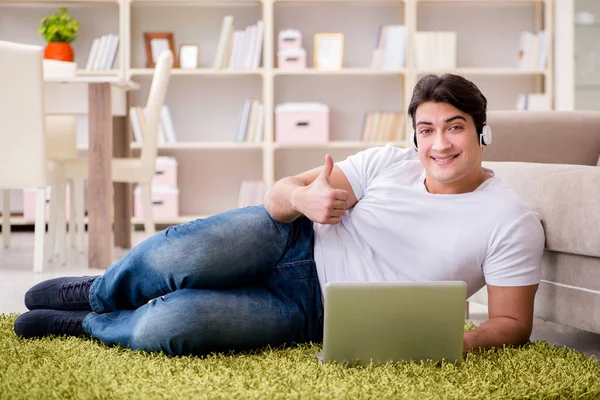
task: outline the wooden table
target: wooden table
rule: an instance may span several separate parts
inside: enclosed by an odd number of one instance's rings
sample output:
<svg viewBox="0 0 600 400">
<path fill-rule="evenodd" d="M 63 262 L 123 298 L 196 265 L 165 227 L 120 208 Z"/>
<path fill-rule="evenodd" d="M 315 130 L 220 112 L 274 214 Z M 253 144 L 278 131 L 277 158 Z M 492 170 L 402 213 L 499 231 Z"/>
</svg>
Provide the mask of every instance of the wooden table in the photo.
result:
<svg viewBox="0 0 600 400">
<path fill-rule="evenodd" d="M 88 152 L 89 170 L 87 205 L 88 219 L 88 268 L 108 268 L 112 263 L 112 227 L 113 199 L 111 161 L 113 154 L 113 115 L 126 115 L 127 111 L 125 91 L 140 88 L 136 83 L 117 77 L 86 76 L 70 78 L 46 78 L 46 110 L 48 114 L 87 114 L 89 127 L 89 148 Z M 123 215 L 115 210 L 115 224 L 130 226 L 130 221 L 117 221 L 117 215 Z M 113 97 L 117 99 L 119 104 L 113 104 Z M 128 150 L 130 141 L 126 140 L 125 144 Z"/>
</svg>

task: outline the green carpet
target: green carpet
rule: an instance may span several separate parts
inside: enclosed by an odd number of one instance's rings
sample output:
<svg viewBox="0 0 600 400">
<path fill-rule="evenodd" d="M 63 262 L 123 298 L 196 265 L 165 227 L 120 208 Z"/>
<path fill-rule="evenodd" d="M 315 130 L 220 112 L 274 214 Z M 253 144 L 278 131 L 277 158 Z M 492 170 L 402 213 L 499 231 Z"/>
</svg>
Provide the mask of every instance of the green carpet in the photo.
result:
<svg viewBox="0 0 600 400">
<path fill-rule="evenodd" d="M 372 399 L 478 399 L 489 398 L 508 399 L 525 398 L 553 399 L 560 398 L 577 399 L 600 398 L 600 361 L 567 348 L 559 348 L 544 342 L 533 342 L 519 348 L 510 348 L 470 353 L 460 368 L 449 364 L 418 363 L 412 362 L 351 368 L 340 365 L 320 365 L 314 355 L 322 348 L 317 344 L 300 345 L 285 349 L 269 349 L 241 354 L 215 354 L 204 357 L 171 357 L 106 346 L 95 340 L 70 337 L 23 340 L 14 335 L 13 326 L 16 314 L 0 315 L 0 399 L 110 399 L 114 398 L 131 399 L 179 398 L 192 399 L 216 398 L 271 399 L 283 398 L 300 399 L 336 398 L 343 399 L 367 398 Z"/>
</svg>

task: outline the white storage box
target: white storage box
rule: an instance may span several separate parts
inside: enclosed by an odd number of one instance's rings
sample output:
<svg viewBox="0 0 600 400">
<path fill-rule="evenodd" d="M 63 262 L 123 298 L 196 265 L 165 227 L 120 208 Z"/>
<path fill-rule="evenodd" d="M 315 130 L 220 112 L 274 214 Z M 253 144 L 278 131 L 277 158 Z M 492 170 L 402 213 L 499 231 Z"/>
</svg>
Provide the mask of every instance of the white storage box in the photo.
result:
<svg viewBox="0 0 600 400">
<path fill-rule="evenodd" d="M 152 186 L 166 186 L 174 188 L 178 187 L 177 186 L 177 160 L 172 157 L 157 157 L 156 162 L 155 173 L 152 180 Z"/>
<path fill-rule="evenodd" d="M 295 48 L 302 48 L 302 36 L 299 30 L 287 29 L 287 30 L 283 30 L 279 32 L 278 39 L 278 49 Z"/>
<path fill-rule="evenodd" d="M 153 219 L 158 220 L 162 220 L 179 217 L 179 189 L 165 186 L 152 186 L 152 205 Z M 141 191 L 138 186 L 134 191 L 134 217 L 141 219 L 143 218 L 143 213 Z"/>
<path fill-rule="evenodd" d="M 329 140 L 329 108 L 326 104 L 306 102 L 308 103 L 284 103 L 277 106 L 275 111 L 276 117 L 276 142 L 280 144 L 293 143 L 327 143 Z"/>
<path fill-rule="evenodd" d="M 76 75 L 77 64 L 74 62 L 61 61 L 57 60 L 43 59 L 43 74 L 45 79 L 67 79 L 74 78 Z"/>
</svg>

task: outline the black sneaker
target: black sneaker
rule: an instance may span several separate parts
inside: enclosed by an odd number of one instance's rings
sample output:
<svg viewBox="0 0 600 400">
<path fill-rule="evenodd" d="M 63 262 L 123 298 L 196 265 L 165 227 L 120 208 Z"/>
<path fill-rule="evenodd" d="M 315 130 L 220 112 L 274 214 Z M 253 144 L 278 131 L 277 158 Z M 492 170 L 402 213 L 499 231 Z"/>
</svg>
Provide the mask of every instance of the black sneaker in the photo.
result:
<svg viewBox="0 0 600 400">
<path fill-rule="evenodd" d="M 14 330 L 17 335 L 24 338 L 36 338 L 53 335 L 58 336 L 68 335 L 71 336 L 83 336 L 85 334 L 82 328 L 82 321 L 92 311 L 63 311 L 42 309 L 27 312 L 19 316 L 15 322 L 14 326 Z"/>
<path fill-rule="evenodd" d="M 91 285 L 98 276 L 86 276 L 84 277 L 64 277 L 51 279 L 38 283 L 26 292 L 24 301 L 26 306 L 29 310 L 40 309 L 71 310 L 91 310 L 89 299 L 89 289 Z"/>
</svg>

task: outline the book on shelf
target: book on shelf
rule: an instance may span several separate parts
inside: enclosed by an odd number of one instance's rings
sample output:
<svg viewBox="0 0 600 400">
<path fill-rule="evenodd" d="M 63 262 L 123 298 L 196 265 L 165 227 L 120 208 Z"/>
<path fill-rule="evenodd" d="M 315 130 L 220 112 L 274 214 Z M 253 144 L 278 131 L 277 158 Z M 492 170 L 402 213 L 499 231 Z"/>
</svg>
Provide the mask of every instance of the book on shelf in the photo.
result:
<svg viewBox="0 0 600 400">
<path fill-rule="evenodd" d="M 445 31 L 422 31 L 415 33 L 414 48 L 414 52 L 415 64 L 418 69 L 455 69 L 457 66 L 457 32 Z"/>
<path fill-rule="evenodd" d="M 159 145 L 169 143 L 173 143 L 177 141 L 176 135 L 171 113 L 169 107 L 165 104 L 162 108 L 160 114 L 160 123 L 158 132 L 157 143 Z M 133 135 L 133 141 L 137 143 L 143 143 L 145 119 L 145 107 L 137 106 L 131 106 L 129 112 L 130 121 Z"/>
<path fill-rule="evenodd" d="M 367 113 L 365 117 L 362 135 L 362 140 L 369 142 L 389 142 L 404 141 L 405 139 L 404 131 L 405 119 L 404 113 L 400 112 L 380 111 L 372 111 Z"/>
<path fill-rule="evenodd" d="M 264 197 L 266 193 L 264 183 L 262 180 L 242 180 L 239 191 L 237 206 L 239 208 L 256 205 L 261 205 L 264 201 Z"/>
<path fill-rule="evenodd" d="M 526 110 L 531 111 L 547 111 L 551 109 L 551 103 L 549 97 L 545 94 L 521 94 L 518 98 L 516 108 L 522 111 Z"/>
<path fill-rule="evenodd" d="M 222 24 L 217 50 L 213 64 L 213 68 L 218 69 L 254 69 L 259 67 L 261 59 L 262 48 L 264 33 L 264 23 L 261 19 L 255 24 L 247 26 L 243 29 L 235 29 L 233 17 L 230 15 L 224 17 Z"/>
<path fill-rule="evenodd" d="M 264 106 L 259 100 L 253 99 L 246 99 L 242 112 L 239 119 L 238 128 L 234 141 L 237 142 L 246 142 L 259 143 L 263 141 L 264 125 Z"/>
<path fill-rule="evenodd" d="M 524 69 L 545 69 L 547 65 L 547 35 L 545 30 L 541 30 L 536 32 L 523 31 L 520 35 L 518 58 L 518 67 Z"/>
<path fill-rule="evenodd" d="M 115 61 L 119 44 L 119 35 L 113 34 L 108 34 L 94 39 L 92 43 L 86 64 L 85 69 L 89 71 L 96 70 L 108 70 L 112 68 Z"/>
<path fill-rule="evenodd" d="M 379 27 L 371 62 L 371 68 L 387 70 L 394 70 L 404 68 L 406 64 L 406 52 L 407 30 L 405 25 L 385 25 Z"/>
</svg>

